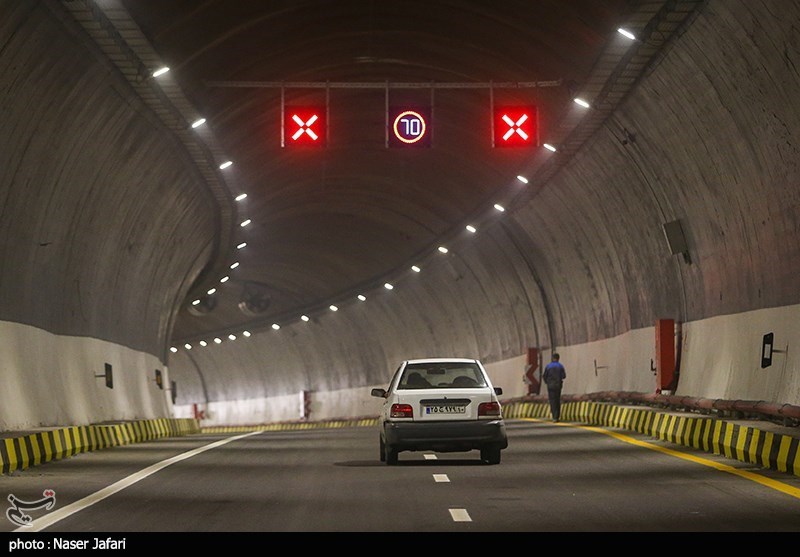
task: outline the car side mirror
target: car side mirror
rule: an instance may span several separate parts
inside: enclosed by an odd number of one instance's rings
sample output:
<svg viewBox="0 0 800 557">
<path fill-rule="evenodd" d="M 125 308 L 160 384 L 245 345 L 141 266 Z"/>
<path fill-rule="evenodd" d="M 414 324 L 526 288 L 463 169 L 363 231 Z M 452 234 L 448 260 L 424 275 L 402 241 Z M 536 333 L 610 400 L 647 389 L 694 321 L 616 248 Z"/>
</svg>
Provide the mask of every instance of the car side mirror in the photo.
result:
<svg viewBox="0 0 800 557">
<path fill-rule="evenodd" d="M 495 394 L 499 396 L 503 394 L 503 391 L 501 387 L 494 387 L 494 390 Z"/>
<path fill-rule="evenodd" d="M 382 388 L 373 388 L 371 391 L 371 396 L 376 397 L 385 398 L 386 396 L 386 390 Z"/>
</svg>

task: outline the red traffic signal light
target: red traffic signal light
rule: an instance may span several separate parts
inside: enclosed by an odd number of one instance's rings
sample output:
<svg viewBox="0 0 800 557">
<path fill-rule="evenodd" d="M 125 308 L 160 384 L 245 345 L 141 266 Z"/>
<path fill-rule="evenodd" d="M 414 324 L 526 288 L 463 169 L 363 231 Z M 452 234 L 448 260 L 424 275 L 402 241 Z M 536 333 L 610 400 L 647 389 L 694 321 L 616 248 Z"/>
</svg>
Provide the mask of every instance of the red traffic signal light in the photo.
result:
<svg viewBox="0 0 800 557">
<path fill-rule="evenodd" d="M 304 107 L 286 106 L 284 115 L 283 145 L 292 145 L 324 146 L 326 142 L 326 112 L 325 107 Z"/>
<path fill-rule="evenodd" d="M 494 110 L 494 147 L 530 147 L 539 145 L 538 112 L 536 106 L 496 106 Z"/>
</svg>

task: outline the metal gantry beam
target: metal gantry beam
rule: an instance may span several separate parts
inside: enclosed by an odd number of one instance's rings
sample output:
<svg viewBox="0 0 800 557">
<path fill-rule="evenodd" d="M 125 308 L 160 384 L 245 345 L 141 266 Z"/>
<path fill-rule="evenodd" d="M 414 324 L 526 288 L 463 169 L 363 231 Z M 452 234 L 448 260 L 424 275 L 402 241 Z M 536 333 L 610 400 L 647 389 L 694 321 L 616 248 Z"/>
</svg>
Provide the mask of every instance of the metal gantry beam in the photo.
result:
<svg viewBox="0 0 800 557">
<path fill-rule="evenodd" d="M 557 87 L 562 85 L 562 79 L 555 80 L 518 82 L 414 82 L 391 82 L 387 81 L 365 82 L 298 81 L 293 82 L 281 81 L 208 81 L 204 82 L 208 87 L 229 88 L 276 88 L 280 89 L 291 88 L 326 89 L 506 89 L 540 88 L 547 87 Z"/>
</svg>

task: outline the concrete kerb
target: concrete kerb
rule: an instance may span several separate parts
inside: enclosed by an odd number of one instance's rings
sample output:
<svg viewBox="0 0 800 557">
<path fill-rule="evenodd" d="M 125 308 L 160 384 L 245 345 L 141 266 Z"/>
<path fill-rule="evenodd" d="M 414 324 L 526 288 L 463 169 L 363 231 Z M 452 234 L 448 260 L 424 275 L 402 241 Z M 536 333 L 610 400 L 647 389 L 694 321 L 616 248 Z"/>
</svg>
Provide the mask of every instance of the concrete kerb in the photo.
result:
<svg viewBox="0 0 800 557">
<path fill-rule="evenodd" d="M 696 449 L 800 477 L 800 430 L 772 427 L 764 423 L 720 419 L 713 416 L 691 414 L 654 408 L 593 401 L 567 401 L 562 406 L 562 421 L 629 430 L 663 441 Z M 326 428 L 375 427 L 379 424 L 377 416 L 345 419 L 231 426 L 201 426 L 196 419 L 161 419 L 56 428 L 23 435 L 0 438 L 0 473 L 5 474 L 80 453 L 159 438 L 200 433 L 239 433 L 257 431 L 288 431 Z M 549 419 L 550 411 L 546 401 L 512 401 L 502 405 L 505 419 Z"/>
<path fill-rule="evenodd" d="M 764 423 L 721 419 L 713 416 L 602 402 L 585 401 L 563 402 L 561 421 L 585 423 L 591 425 L 629 430 L 670 443 L 692 448 L 800 477 L 800 429 L 779 427 Z M 503 405 L 505 419 L 520 419 L 527 418 L 548 419 L 550 415 L 549 404 L 545 402 L 516 401 Z"/>
<path fill-rule="evenodd" d="M 86 452 L 150 440 L 155 438 L 186 435 L 201 432 L 196 419 L 176 419 L 162 418 L 157 419 L 53 428 L 22 434 L 3 435 L 0 439 L 0 474 L 5 475 L 34 466 Z"/>
</svg>

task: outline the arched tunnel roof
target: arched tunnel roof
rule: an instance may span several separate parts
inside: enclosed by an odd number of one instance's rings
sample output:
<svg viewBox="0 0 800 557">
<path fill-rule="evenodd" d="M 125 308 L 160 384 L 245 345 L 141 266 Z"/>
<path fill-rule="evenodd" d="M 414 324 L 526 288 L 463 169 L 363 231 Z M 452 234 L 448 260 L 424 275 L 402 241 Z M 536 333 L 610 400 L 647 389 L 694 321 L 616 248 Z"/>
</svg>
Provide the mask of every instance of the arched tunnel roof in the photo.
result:
<svg viewBox="0 0 800 557">
<path fill-rule="evenodd" d="M 135 0 L 120 3 L 170 73 L 156 79 L 182 90 L 188 104 L 184 118 L 206 118 L 197 132 L 214 142 L 213 164 L 234 163 L 217 173 L 229 195 L 220 195 L 219 243 L 192 289 L 175 324 L 172 337 L 179 342 L 244 329 L 264 328 L 352 300 L 426 264 L 440 244 L 458 241 L 467 226 L 492 217 L 494 203 L 509 204 L 525 185 L 515 177 L 534 174 L 550 159 L 542 145 L 564 142 L 576 124 L 573 97 L 592 92 L 591 73 L 621 26 L 650 20 L 665 3 L 623 0 L 551 2 L 503 1 L 242 1 L 172 2 Z M 506 149 L 493 144 L 494 107 L 534 106 L 539 119 L 519 128 L 532 134 L 529 146 Z M 429 147 L 386 147 L 395 111 L 409 107 L 427 111 Z M 294 145 L 289 113 L 301 107 L 314 107 L 321 120 L 309 130 L 325 130 L 324 146 Z M 106 17 L 125 17 L 106 6 Z"/>
<path fill-rule="evenodd" d="M 673 321 L 682 396 L 796 401 L 797 379 L 757 375 L 763 334 L 774 333 L 776 354 L 787 354 L 798 299 L 797 148 L 796 5 L 776 11 L 770 0 L 503 2 L 288 2 L 164 2 L 152 0 L 51 0 L 3 3 L 0 24 L 2 111 L 0 277 L 0 319 L 9 368 L 26 392 L 12 415 L 41 405 L 24 403 L 51 389 L 27 379 L 48 368 L 57 381 L 76 382 L 83 397 L 65 401 L 80 420 L 93 405 L 109 416 L 154 412 L 135 401 L 113 412 L 84 369 L 126 368 L 129 398 L 152 387 L 142 376 L 162 366 L 181 387 L 177 404 L 271 400 L 309 390 L 330 393 L 381 383 L 399 359 L 442 355 L 476 357 L 496 368 L 516 392 L 526 388 L 516 371 L 535 348 L 540 357 L 555 347 L 573 363 L 573 392 L 653 390 L 654 324 Z M 501 141 L 523 139 L 532 143 L 507 149 Z M 57 404 L 48 422 L 64 419 Z M 395 145 L 394 124 L 406 127 Z M 19 422 L 38 423 L 45 419 L 32 415 Z"/>
</svg>

